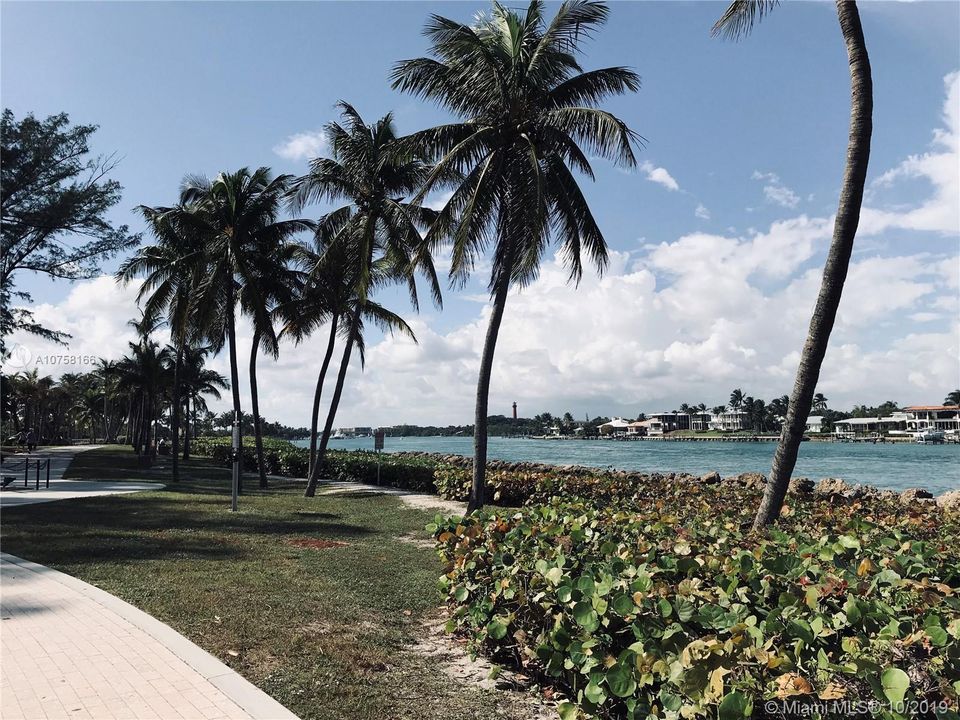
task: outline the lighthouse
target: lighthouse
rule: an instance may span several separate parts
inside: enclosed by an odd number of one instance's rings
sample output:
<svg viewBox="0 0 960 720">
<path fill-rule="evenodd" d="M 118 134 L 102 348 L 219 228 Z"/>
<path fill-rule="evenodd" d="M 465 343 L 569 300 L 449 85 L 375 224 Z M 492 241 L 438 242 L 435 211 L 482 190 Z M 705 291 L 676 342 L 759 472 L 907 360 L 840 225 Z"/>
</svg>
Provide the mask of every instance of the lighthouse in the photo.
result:
<svg viewBox="0 0 960 720">
<path fill-rule="evenodd" d="M 517 403 L 514 401 L 512 405 L 512 410 L 513 414 L 512 416 L 514 420 L 517 420 Z"/>
</svg>

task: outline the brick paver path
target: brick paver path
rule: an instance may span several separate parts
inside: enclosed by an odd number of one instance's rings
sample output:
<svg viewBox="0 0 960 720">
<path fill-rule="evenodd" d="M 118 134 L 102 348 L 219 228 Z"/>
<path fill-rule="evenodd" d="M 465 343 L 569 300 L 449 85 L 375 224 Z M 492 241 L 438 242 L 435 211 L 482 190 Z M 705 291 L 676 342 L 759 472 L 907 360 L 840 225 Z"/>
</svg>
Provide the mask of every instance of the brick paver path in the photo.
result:
<svg viewBox="0 0 960 720">
<path fill-rule="evenodd" d="M 0 553 L 0 575 L 2 579 L 0 634 L 0 715 L 4 720 L 27 719 L 79 718 L 132 720 L 184 718 L 190 720 L 225 719 L 296 720 L 295 716 L 209 654 L 161 622 L 101 590 L 59 572 Z"/>
</svg>

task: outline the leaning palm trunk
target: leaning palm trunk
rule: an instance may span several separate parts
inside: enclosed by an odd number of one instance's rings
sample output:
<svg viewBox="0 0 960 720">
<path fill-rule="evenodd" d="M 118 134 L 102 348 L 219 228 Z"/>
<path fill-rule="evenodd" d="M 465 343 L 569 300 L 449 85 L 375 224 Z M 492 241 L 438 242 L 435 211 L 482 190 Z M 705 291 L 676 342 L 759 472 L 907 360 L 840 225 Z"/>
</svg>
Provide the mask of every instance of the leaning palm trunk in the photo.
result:
<svg viewBox="0 0 960 720">
<path fill-rule="evenodd" d="M 181 400 L 180 393 L 180 378 L 183 353 L 182 344 L 178 344 L 175 361 L 172 393 L 171 428 L 171 458 L 172 462 L 171 469 L 173 482 L 179 482 L 179 453 L 180 419 Z"/>
<path fill-rule="evenodd" d="M 319 477 L 319 467 L 316 462 L 320 404 L 325 377 L 334 349 L 339 319 L 335 314 L 331 319 L 331 325 L 328 343 L 317 380 L 312 411 L 310 443 L 310 455 L 308 479 L 315 484 Z"/>
<path fill-rule="evenodd" d="M 473 476 L 467 511 L 469 513 L 483 506 L 485 502 L 485 470 L 487 454 L 487 425 L 489 392 L 495 348 L 508 294 L 510 273 L 504 270 L 494 297 L 493 306 L 482 353 L 476 398 L 474 441 L 474 453 Z"/>
<path fill-rule="evenodd" d="M 836 0 L 838 18 L 847 49 L 851 81 L 851 119 L 846 164 L 832 241 L 824 269 L 821 286 L 800 361 L 783 428 L 773 462 L 770 479 L 754 522 L 754 528 L 760 529 L 775 521 L 779 516 L 799 450 L 823 361 L 841 297 L 858 225 L 869 157 L 872 128 L 872 82 L 870 66 L 857 6 L 854 0 Z"/>
<path fill-rule="evenodd" d="M 260 331 L 255 331 L 253 338 L 249 367 L 252 414 L 254 426 L 255 448 L 259 478 L 259 486 L 262 490 L 269 487 L 265 467 L 262 433 L 259 411 L 256 367 L 261 335 Z"/>
<path fill-rule="evenodd" d="M 360 309 L 358 308 L 355 316 L 351 322 L 350 333 L 347 340 L 337 377 L 337 381 L 317 453 L 314 463 L 314 470 L 307 486 L 305 493 L 305 497 L 314 497 L 329 440 L 342 392 L 355 338 L 359 329 Z"/>
</svg>

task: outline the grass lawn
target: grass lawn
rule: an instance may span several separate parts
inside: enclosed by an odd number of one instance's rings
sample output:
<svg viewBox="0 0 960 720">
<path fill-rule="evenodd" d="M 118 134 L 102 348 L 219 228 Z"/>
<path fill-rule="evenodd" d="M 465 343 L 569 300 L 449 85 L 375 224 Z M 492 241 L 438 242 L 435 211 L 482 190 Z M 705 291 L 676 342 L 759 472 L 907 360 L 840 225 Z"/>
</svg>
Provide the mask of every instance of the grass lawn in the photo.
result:
<svg viewBox="0 0 960 720">
<path fill-rule="evenodd" d="M 237 514 L 229 513 L 228 471 L 194 459 L 183 466 L 184 481 L 160 491 L 33 505 L 3 510 L 3 550 L 77 576 L 116 595 L 164 621 L 244 675 L 303 718 L 356 719 L 525 718 L 518 704 L 501 692 L 460 686 L 430 660 L 409 650 L 440 602 L 436 587 L 441 563 L 432 549 L 411 542 L 411 538 L 429 539 L 423 528 L 433 514 L 406 506 L 394 496 L 302 498 L 300 488 L 286 483 L 262 493 L 251 476 Z M 78 454 L 67 477 L 159 479 L 157 471 L 138 471 L 135 457 L 128 448 L 107 447 Z"/>
</svg>

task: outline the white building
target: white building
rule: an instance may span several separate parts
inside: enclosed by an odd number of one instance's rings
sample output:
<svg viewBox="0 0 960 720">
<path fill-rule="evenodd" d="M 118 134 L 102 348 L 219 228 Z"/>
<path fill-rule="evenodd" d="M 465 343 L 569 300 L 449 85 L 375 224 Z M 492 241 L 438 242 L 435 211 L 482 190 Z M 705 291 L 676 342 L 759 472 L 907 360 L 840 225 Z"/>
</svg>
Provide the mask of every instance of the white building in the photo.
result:
<svg viewBox="0 0 960 720">
<path fill-rule="evenodd" d="M 823 416 L 808 416 L 806 424 L 806 431 L 813 433 L 821 433 L 823 430 L 822 426 Z"/>
<path fill-rule="evenodd" d="M 945 431 L 960 431 L 960 407 L 956 406 L 912 406 L 905 408 L 904 412 L 907 416 L 907 430 L 918 431 L 926 429 L 933 429 Z"/>
<path fill-rule="evenodd" d="M 749 417 L 747 412 L 739 410 L 730 410 L 719 414 L 712 415 L 709 425 L 709 429 L 713 430 L 728 431 L 736 431 L 750 429 Z"/>
<path fill-rule="evenodd" d="M 626 435 L 630 427 L 630 423 L 622 418 L 616 417 L 610 421 L 599 426 L 598 427 L 598 433 L 602 436 Z"/>
</svg>

